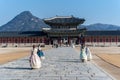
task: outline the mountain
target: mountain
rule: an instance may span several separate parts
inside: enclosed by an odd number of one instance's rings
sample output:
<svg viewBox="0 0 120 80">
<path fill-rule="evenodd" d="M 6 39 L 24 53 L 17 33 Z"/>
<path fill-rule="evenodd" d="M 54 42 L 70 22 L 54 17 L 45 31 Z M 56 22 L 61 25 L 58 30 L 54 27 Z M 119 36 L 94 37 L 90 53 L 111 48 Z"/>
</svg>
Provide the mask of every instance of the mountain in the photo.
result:
<svg viewBox="0 0 120 80">
<path fill-rule="evenodd" d="M 0 31 L 39 31 L 43 29 L 41 28 L 51 27 L 49 26 L 46 24 L 45 24 L 43 20 L 33 15 L 32 14 L 32 13 L 28 11 L 25 11 L 21 13 L 15 17 L 10 21 L 4 25 L 0 27 Z M 81 25 L 77 27 L 80 28 L 85 28 L 83 27 L 87 28 L 88 31 L 103 30 L 120 30 L 120 26 L 106 24 L 96 23 L 97 24 L 85 25 Z"/>
<path fill-rule="evenodd" d="M 42 30 L 43 27 L 49 27 L 49 26 L 45 24 L 43 20 L 36 17 L 31 14 L 31 12 L 27 11 L 25 11 L 21 13 L 14 18 L 6 24 L 0 27 L 0 31 L 38 31 Z"/>
<path fill-rule="evenodd" d="M 105 31 L 108 30 L 106 31 L 115 30 L 120 30 L 120 26 L 112 25 L 108 24 L 96 23 L 97 24 L 85 25 L 78 26 L 78 28 L 83 28 L 83 27 L 87 29 L 89 31 L 96 31 L 96 30 L 100 31 L 101 30 Z"/>
</svg>

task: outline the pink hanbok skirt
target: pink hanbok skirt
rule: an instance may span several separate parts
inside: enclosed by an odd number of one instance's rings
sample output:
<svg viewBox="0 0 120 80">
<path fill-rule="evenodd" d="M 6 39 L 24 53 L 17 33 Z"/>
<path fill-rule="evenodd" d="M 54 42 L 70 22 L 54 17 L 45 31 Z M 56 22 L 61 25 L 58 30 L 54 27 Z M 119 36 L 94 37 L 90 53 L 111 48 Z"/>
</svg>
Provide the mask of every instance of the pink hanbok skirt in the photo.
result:
<svg viewBox="0 0 120 80">
<path fill-rule="evenodd" d="M 33 54 L 32 56 L 31 54 L 30 60 L 30 64 L 31 68 L 40 68 L 41 66 L 41 61 L 38 55 L 37 54 Z"/>
</svg>

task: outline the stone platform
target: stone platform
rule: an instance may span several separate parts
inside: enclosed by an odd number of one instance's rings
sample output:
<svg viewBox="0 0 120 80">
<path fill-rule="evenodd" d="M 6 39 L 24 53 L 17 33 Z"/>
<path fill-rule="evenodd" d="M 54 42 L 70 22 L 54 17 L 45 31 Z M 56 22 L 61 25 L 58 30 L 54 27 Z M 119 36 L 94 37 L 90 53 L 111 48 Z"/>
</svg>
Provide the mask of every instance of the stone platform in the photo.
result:
<svg viewBox="0 0 120 80">
<path fill-rule="evenodd" d="M 74 49 L 70 47 L 62 47 L 60 48 L 55 48 L 48 50 L 44 52 L 46 57 L 46 59 L 42 61 L 42 67 L 39 69 L 35 69 L 31 70 L 29 63 L 29 57 L 27 57 L 11 62 L 10 62 L 6 64 L 0 65 L 0 80 L 115 80 L 114 78 L 107 73 L 101 69 L 96 65 L 95 65 L 93 61 L 87 62 L 84 63 L 80 62 L 79 57 L 79 53 Z"/>
</svg>

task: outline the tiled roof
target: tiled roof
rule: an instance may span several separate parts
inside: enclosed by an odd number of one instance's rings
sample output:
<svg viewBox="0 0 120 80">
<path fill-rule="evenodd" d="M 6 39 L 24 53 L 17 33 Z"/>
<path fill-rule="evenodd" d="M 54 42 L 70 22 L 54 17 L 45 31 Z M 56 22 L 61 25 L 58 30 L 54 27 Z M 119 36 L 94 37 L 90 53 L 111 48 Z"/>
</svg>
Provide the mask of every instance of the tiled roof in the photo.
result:
<svg viewBox="0 0 120 80">
<path fill-rule="evenodd" d="M 0 37 L 24 37 L 37 36 L 45 36 L 46 34 L 44 32 L 40 31 L 31 31 L 19 32 L 14 32 L 16 31 L 12 32 L 7 32 L 9 31 L 5 32 L 0 32 Z"/>
<path fill-rule="evenodd" d="M 44 18 L 45 23 L 50 24 L 64 24 L 62 25 L 67 24 L 80 24 L 84 23 L 85 19 L 80 18 L 82 19 L 71 16 L 64 17 L 56 16 L 56 17 L 45 19 Z"/>
<path fill-rule="evenodd" d="M 88 35 L 92 36 L 90 35 L 96 36 L 101 35 L 99 36 L 108 35 L 106 36 L 113 35 L 120 35 L 120 31 L 86 31 L 86 35 L 90 36 Z"/>
<path fill-rule="evenodd" d="M 86 30 L 86 28 L 81 29 L 74 30 L 66 29 L 61 29 L 63 30 L 59 29 L 55 29 L 45 30 L 43 31 L 49 33 L 47 34 L 52 33 L 79 33 L 87 31 Z"/>
<path fill-rule="evenodd" d="M 25 37 L 38 36 L 47 36 L 47 34 L 42 31 L 27 31 L 23 32 L 0 32 L 0 37 Z M 120 31 L 86 31 L 85 34 L 87 36 L 104 36 L 104 35 L 108 36 L 113 35 L 113 36 L 118 35 L 120 35 Z M 55 30 L 55 32 L 56 32 L 56 31 Z M 59 30 L 59 32 L 60 32 L 60 31 Z M 73 32 L 74 32 L 74 31 L 73 30 Z"/>
</svg>

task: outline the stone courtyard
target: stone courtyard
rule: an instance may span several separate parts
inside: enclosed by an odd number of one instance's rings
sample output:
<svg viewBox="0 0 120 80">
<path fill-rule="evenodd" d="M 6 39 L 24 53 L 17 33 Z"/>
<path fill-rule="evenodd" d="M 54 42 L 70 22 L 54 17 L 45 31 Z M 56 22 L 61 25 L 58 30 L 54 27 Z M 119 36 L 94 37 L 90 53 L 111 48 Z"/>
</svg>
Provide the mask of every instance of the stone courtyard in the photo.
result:
<svg viewBox="0 0 120 80">
<path fill-rule="evenodd" d="M 46 59 L 42 61 L 42 67 L 39 69 L 33 69 L 31 70 L 29 63 L 29 56 L 21 59 L 17 60 L 4 64 L 0 65 L 0 80 L 115 80 L 115 79 L 103 70 L 92 61 L 87 61 L 89 62 L 82 63 L 79 58 L 79 52 L 74 49 L 75 48 L 67 47 L 61 47 L 57 48 L 53 48 L 49 50 L 44 51 L 46 58 Z"/>
</svg>

